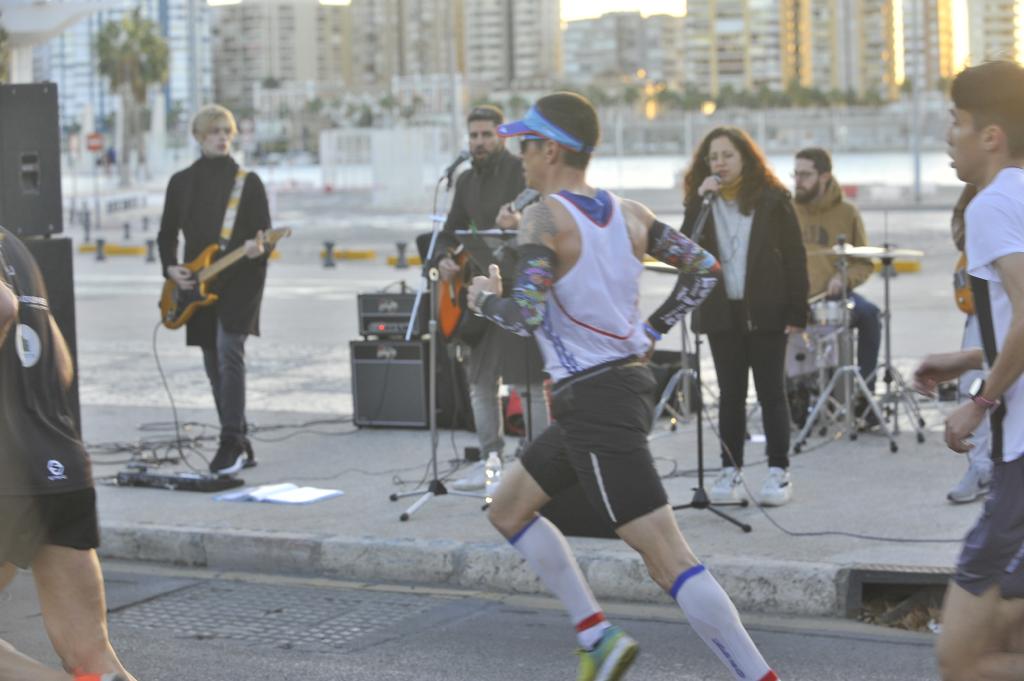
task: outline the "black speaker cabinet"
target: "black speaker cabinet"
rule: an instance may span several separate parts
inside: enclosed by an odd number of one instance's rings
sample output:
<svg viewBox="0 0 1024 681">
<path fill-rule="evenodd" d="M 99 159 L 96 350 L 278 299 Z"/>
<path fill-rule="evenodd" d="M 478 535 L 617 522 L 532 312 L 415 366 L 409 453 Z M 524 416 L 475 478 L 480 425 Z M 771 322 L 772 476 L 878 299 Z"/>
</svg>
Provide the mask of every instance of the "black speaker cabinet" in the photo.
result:
<svg viewBox="0 0 1024 681">
<path fill-rule="evenodd" d="M 404 341 L 379 340 L 375 341 L 351 341 L 350 346 L 354 423 L 358 426 L 425 428 L 429 426 L 427 397 L 429 362 L 429 344 L 424 341 Z"/>
<path fill-rule="evenodd" d="M 47 236 L 62 232 L 62 206 L 57 86 L 52 82 L 0 86 L 0 223 L 20 237 L 35 236 Z"/>
<path fill-rule="evenodd" d="M 76 370 L 70 396 L 77 424 L 81 432 L 81 423 L 78 387 L 78 372 L 75 305 L 73 282 L 73 271 L 72 244 L 70 238 L 23 238 L 23 242 L 35 259 L 42 273 L 46 285 L 51 312 L 68 345 Z"/>
</svg>

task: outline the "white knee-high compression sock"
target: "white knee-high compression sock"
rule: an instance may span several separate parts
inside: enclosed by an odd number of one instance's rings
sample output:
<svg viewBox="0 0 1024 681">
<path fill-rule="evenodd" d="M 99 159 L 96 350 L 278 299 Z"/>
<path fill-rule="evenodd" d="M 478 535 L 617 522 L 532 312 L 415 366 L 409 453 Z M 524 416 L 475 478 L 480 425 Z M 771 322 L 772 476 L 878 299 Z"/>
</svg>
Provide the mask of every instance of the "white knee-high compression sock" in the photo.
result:
<svg viewBox="0 0 1024 681">
<path fill-rule="evenodd" d="M 702 565 L 697 565 L 679 575 L 670 593 L 682 609 L 692 627 L 705 643 L 730 670 L 737 681 L 778 681 L 778 677 L 769 667 L 746 631 L 731 600 L 719 584 Z"/>
<path fill-rule="evenodd" d="M 561 532 L 546 518 L 538 515 L 529 524 L 509 540 L 510 545 L 517 549 L 544 584 L 564 605 L 574 624 L 581 647 L 589 650 L 595 646 L 609 625 L 584 578 L 567 542 Z"/>
</svg>

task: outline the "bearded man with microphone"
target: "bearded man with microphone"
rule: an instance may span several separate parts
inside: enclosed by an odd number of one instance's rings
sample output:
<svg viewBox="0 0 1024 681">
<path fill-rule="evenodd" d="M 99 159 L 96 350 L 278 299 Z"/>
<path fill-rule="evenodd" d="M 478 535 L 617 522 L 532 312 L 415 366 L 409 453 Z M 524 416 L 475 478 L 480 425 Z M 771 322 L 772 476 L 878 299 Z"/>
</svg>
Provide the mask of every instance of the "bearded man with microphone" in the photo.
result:
<svg viewBox="0 0 1024 681">
<path fill-rule="evenodd" d="M 471 168 L 458 177 L 450 210 L 434 251 L 442 281 L 452 282 L 460 278 L 467 282 L 474 276 L 483 273 L 467 259 L 458 257 L 461 246 L 454 232 L 462 230 L 517 229 L 520 217 L 513 202 L 526 189 L 521 159 L 510 153 L 496 129 L 504 120 L 503 111 L 494 105 L 478 105 L 467 116 L 469 155 L 462 154 L 448 171 L 449 178 L 461 160 L 471 159 Z M 501 382 L 514 386 L 527 403 L 522 407 L 533 432 L 539 432 L 547 426 L 547 411 L 542 388 L 542 362 L 535 340 L 518 337 L 483 321 L 466 310 L 453 337 L 466 355 L 465 364 L 475 425 L 483 460 L 491 452 L 504 453 L 503 416 L 499 394 Z M 472 468 L 465 477 L 452 483 L 452 489 L 465 491 L 484 488 L 485 472 L 482 462 Z M 502 267 L 511 271 L 517 260 L 511 238 L 495 243 Z"/>
</svg>

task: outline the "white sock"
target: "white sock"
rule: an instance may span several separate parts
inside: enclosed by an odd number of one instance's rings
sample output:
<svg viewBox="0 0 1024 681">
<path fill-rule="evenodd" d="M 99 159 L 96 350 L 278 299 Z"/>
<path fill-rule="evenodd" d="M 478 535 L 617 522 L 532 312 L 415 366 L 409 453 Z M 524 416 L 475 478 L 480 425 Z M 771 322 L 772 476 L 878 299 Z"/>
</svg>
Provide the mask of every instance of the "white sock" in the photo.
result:
<svg viewBox="0 0 1024 681">
<path fill-rule="evenodd" d="M 568 544 L 561 532 L 548 519 L 538 515 L 517 534 L 509 539 L 509 543 L 516 548 L 548 589 L 560 600 L 567 610 L 577 631 L 577 638 L 584 649 L 593 649 L 609 625 L 581 572 Z"/>
<path fill-rule="evenodd" d="M 670 593 L 683 610 L 691 626 L 706 644 L 730 670 L 737 681 L 777 681 L 778 677 L 772 672 L 746 631 L 731 600 L 719 584 L 702 565 L 697 565 L 683 573 L 678 577 Z"/>
</svg>

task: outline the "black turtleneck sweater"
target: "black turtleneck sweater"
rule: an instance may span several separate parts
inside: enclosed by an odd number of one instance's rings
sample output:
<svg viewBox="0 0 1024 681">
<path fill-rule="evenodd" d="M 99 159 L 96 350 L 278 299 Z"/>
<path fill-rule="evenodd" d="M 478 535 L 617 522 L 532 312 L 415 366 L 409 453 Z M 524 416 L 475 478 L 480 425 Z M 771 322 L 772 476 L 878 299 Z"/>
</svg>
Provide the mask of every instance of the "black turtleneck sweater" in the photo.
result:
<svg viewBox="0 0 1024 681">
<path fill-rule="evenodd" d="M 158 242 L 164 276 L 168 266 L 179 264 L 178 253 L 179 231 L 184 237 L 184 262 L 192 261 L 204 249 L 218 240 L 238 165 L 231 157 L 202 157 L 190 167 L 173 175 L 168 185 Z M 266 257 L 243 259 L 218 276 L 212 288 L 221 297 L 216 305 L 200 311 L 188 322 L 186 338 L 188 345 L 209 346 L 215 345 L 216 323 L 219 318 L 226 331 L 259 336 L 259 316 L 267 264 Z M 269 230 L 271 226 L 266 192 L 258 176 L 250 172 L 246 177 L 232 235 L 226 251 L 234 250 L 261 230 Z"/>
</svg>

